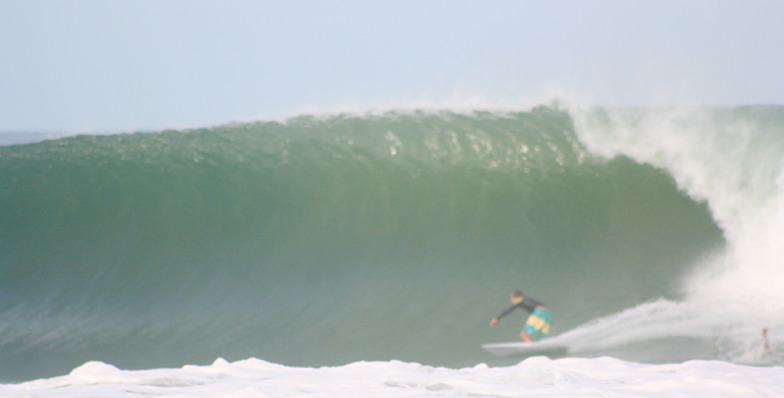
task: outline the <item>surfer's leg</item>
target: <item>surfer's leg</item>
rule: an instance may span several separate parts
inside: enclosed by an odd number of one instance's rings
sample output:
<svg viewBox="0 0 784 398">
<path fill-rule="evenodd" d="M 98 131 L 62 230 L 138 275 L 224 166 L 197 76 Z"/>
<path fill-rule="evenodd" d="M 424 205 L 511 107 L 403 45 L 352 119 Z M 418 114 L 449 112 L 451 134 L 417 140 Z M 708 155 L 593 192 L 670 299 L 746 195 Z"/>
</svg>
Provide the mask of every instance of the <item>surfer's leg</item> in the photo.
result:
<svg viewBox="0 0 784 398">
<path fill-rule="evenodd" d="M 539 340 L 540 336 L 540 332 L 533 326 L 529 322 L 531 317 L 524 325 L 522 330 L 520 333 L 521 339 L 526 342 L 534 342 Z"/>
<path fill-rule="evenodd" d="M 538 341 L 548 336 L 550 332 L 550 328 L 551 316 L 549 310 L 543 307 L 538 307 L 526 321 L 526 322 L 520 335 L 525 334 L 532 341 Z M 528 341 L 524 338 L 522 339 Z"/>
</svg>

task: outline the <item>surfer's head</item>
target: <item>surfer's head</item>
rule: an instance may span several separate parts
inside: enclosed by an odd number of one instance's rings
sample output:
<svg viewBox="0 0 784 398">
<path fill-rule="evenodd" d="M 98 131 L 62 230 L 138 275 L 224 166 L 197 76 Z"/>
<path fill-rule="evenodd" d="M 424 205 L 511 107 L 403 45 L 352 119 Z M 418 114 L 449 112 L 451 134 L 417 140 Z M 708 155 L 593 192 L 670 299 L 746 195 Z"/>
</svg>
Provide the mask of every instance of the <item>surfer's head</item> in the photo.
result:
<svg viewBox="0 0 784 398">
<path fill-rule="evenodd" d="M 510 301 L 514 304 L 518 304 L 524 300 L 524 295 L 522 291 L 520 290 L 516 290 L 511 293 L 510 297 Z"/>
</svg>

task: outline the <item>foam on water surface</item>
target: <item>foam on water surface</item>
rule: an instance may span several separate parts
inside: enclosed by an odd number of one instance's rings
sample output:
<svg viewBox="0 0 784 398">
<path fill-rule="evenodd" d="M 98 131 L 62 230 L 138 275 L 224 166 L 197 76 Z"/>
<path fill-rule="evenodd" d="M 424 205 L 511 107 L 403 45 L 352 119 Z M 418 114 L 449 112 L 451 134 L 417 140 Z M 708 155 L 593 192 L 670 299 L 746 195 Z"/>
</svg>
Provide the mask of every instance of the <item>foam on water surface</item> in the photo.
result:
<svg viewBox="0 0 784 398">
<path fill-rule="evenodd" d="M 715 361 L 690 361 L 680 364 L 651 365 L 624 361 L 607 357 L 592 359 L 571 358 L 552 360 L 542 357 L 533 357 L 511 367 L 489 367 L 483 363 L 470 368 L 454 369 L 396 361 L 382 362 L 358 362 L 338 367 L 308 368 L 287 367 L 256 359 L 229 362 L 219 359 L 209 366 L 186 366 L 182 368 L 128 371 L 100 362 L 88 362 L 65 376 L 0 386 L 0 395 L 59 397 L 90 396 L 132 397 L 145 396 L 169 397 L 442 397 L 597 396 L 625 396 L 648 397 L 674 396 L 707 397 L 768 397 L 784 395 L 784 367 L 752 367 Z"/>
</svg>

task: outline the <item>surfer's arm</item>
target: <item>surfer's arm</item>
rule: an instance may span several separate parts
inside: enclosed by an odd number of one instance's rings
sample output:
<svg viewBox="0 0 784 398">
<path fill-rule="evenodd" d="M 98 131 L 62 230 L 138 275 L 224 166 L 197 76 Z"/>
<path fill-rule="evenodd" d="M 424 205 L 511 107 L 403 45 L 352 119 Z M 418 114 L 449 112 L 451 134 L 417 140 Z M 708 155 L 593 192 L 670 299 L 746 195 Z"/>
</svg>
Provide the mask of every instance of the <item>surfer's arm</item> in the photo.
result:
<svg viewBox="0 0 784 398">
<path fill-rule="evenodd" d="M 490 322 L 490 326 L 494 326 L 500 319 L 507 315 L 520 305 L 521 304 L 514 304 L 505 310 L 500 314 L 496 317 L 491 320 Z"/>
</svg>

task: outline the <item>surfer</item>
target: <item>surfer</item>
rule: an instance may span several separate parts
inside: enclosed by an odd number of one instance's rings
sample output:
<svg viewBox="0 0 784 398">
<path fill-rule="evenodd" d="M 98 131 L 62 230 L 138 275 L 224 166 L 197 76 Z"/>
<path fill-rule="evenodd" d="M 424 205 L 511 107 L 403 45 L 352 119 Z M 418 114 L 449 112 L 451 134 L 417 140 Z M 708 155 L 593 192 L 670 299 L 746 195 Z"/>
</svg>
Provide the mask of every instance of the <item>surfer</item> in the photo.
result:
<svg viewBox="0 0 784 398">
<path fill-rule="evenodd" d="M 529 297 L 525 297 L 522 291 L 516 290 L 511 293 L 510 298 L 512 305 L 490 321 L 490 327 L 495 326 L 499 320 L 514 310 L 519 308 L 531 314 L 527 319 L 520 333 L 521 339 L 526 342 L 534 342 L 548 337 L 550 333 L 550 325 L 552 320 L 550 311 L 539 301 Z"/>
</svg>

